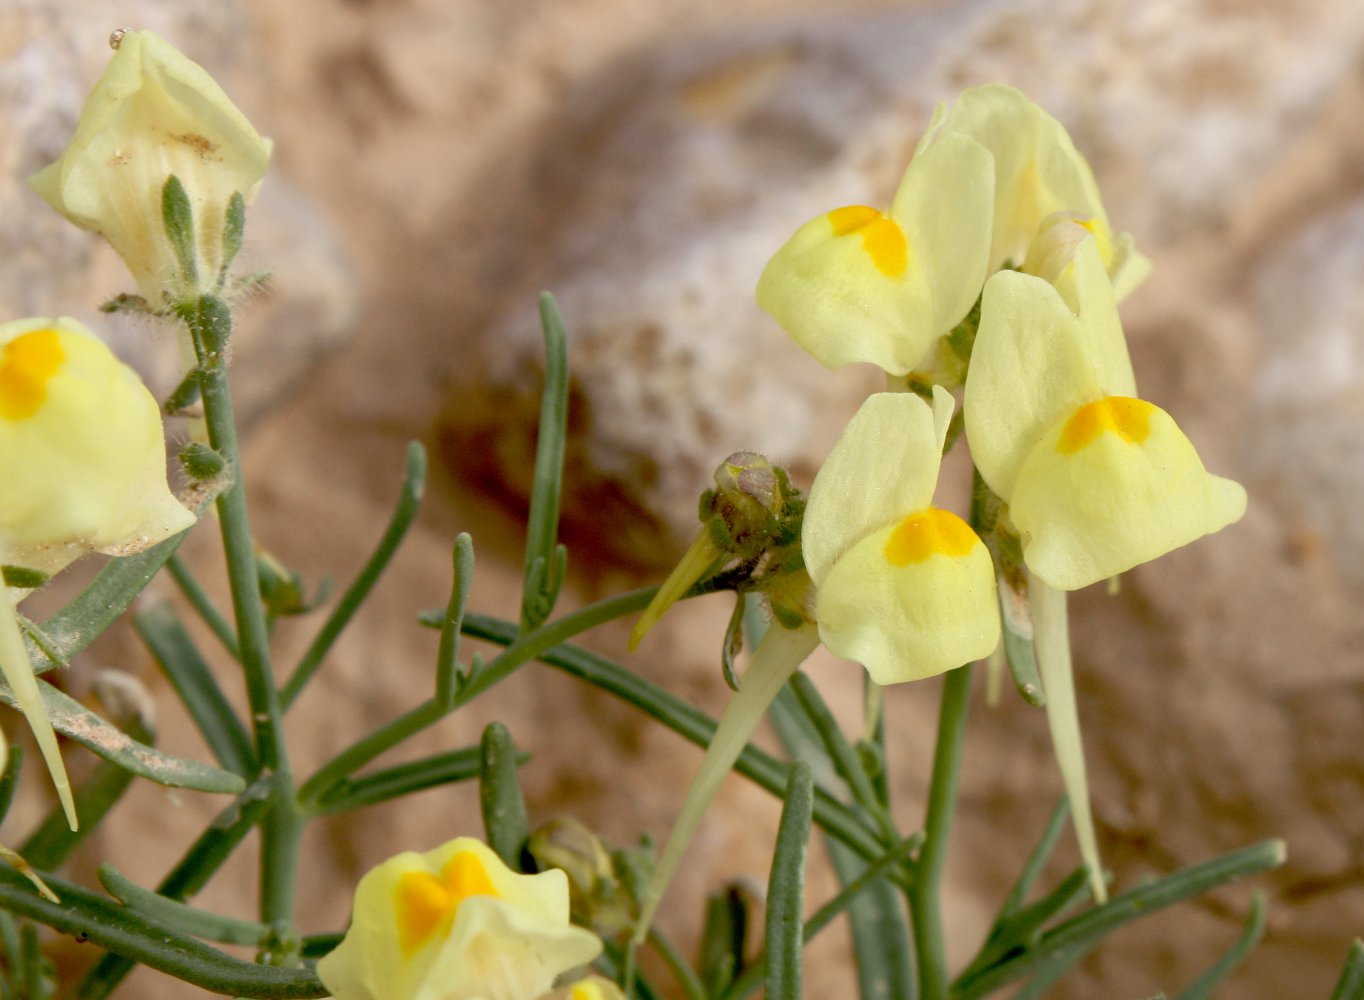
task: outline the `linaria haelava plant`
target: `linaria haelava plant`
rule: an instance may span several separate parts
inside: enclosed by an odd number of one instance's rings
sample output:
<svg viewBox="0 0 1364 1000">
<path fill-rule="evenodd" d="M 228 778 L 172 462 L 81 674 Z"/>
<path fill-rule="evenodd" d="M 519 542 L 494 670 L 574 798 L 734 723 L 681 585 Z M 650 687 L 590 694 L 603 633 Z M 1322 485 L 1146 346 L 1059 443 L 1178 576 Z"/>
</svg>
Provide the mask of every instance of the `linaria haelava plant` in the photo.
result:
<svg viewBox="0 0 1364 1000">
<path fill-rule="evenodd" d="M 568 401 L 567 337 L 552 297 L 540 299 L 547 360 L 520 605 L 509 619 L 468 611 L 475 554 L 468 534 L 452 542 L 452 587 L 443 607 L 419 615 L 441 637 L 428 693 L 407 712 L 360 734 L 309 774 L 296 770 L 283 719 L 309 688 L 323 699 L 326 660 L 413 522 L 424 484 L 425 452 L 410 445 L 395 511 L 372 556 L 333 604 L 261 548 L 251 528 L 227 362 L 238 293 L 258 279 L 235 271 L 248 213 L 272 149 L 207 72 L 150 32 L 121 30 L 68 149 L 30 181 L 51 207 L 114 246 L 138 290 L 106 305 L 173 326 L 183 347 L 184 377 L 161 406 L 90 330 L 67 318 L 0 323 L 0 652 L 5 700 L 25 711 L 56 785 L 61 805 L 0 867 L 0 993 L 108 997 L 137 963 L 223 996 L 372 1000 L 619 1000 L 680 995 L 692 1000 L 801 997 L 804 943 L 847 911 L 861 996 L 970 1000 L 1010 987 L 1035 997 L 1121 924 L 1282 862 L 1283 844 L 1270 840 L 1121 891 L 1109 900 L 1086 788 L 1066 622 L 1066 595 L 1236 522 L 1246 505 L 1239 485 L 1210 475 L 1172 416 L 1138 396 L 1116 307 L 1148 270 L 1129 235 L 1111 230 L 1091 171 L 1059 123 L 1010 87 L 977 87 L 934 115 L 888 207 L 839 206 L 802 225 L 761 271 L 759 304 L 824 365 L 877 364 L 888 381 L 852 418 L 806 495 L 782 467 L 750 451 L 726 456 L 701 499 L 698 536 L 664 585 L 558 612 L 568 555 L 557 534 Z M 661 854 L 648 836 L 618 849 L 574 817 L 530 817 L 517 770 L 535 766 L 497 722 L 475 744 L 386 765 L 378 759 L 534 661 L 618 697 L 707 751 Z M 940 884 L 951 835 L 973 661 L 1004 656 L 1026 704 L 1045 705 L 1069 802 L 1059 805 L 975 957 L 949 975 Z M 480 818 L 426 806 L 435 846 L 406 844 L 358 881 L 348 919 L 317 928 L 297 922 L 300 840 L 312 822 L 469 779 L 479 782 Z M 149 721 L 135 711 L 110 722 L 45 681 L 126 611 L 163 566 L 182 599 L 139 601 L 133 622 L 213 755 L 209 763 L 155 750 Z M 721 780 L 733 769 L 782 799 L 783 808 L 765 895 L 724 886 L 690 925 L 701 941 L 694 959 L 670 939 L 686 913 L 653 922 Z M 735 598 L 719 661 L 736 693 L 717 721 L 633 669 L 571 643 L 578 633 L 633 616 L 636 647 L 674 602 L 722 591 Z M 171 862 L 155 889 L 102 864 L 99 890 L 61 875 L 62 864 L 136 777 L 223 796 L 223 812 Z M 906 831 L 890 800 L 882 684 L 906 683 L 943 674 L 940 725 L 923 827 Z M 844 734 L 799 665 L 820 645 L 863 666 L 866 718 L 859 740 Z M 260 895 L 251 918 L 201 909 L 192 899 L 253 830 L 259 834 Z M 41 622 L 19 616 L 16 601 L 77 557 L 112 555 L 84 591 Z M 220 611 L 176 549 L 190 529 L 220 538 L 231 608 Z M 966 432 L 978 473 L 967 517 L 934 505 L 941 460 Z M 828 843 L 842 887 L 807 918 L 803 871 L 814 826 Z M 1085 865 L 1031 899 L 1071 809 Z M 320 617 L 304 655 L 277 664 L 270 633 L 281 616 Z M 48 964 L 40 926 L 100 949 L 81 970 Z M 1186 994 L 1204 996 L 1261 934 L 1265 914 L 1257 895 L 1244 938 Z M 70 788 L 53 730 L 102 758 Z M 197 421 L 169 480 L 161 416 Z M 763 717 L 774 721 L 786 754 L 765 753 L 747 741 Z M 1338 996 L 1364 996 L 1364 947 L 1348 964 Z M 181 617 L 198 616 L 219 648 L 202 650 Z M 18 780 L 17 751 L 5 766 L 0 803 L 9 803 Z M 465 656 L 464 636 L 494 647 L 489 656 Z M 226 690 L 236 686 L 250 710 L 241 717 Z M 416 665 L 390 665 L 410 685 Z"/>
</svg>

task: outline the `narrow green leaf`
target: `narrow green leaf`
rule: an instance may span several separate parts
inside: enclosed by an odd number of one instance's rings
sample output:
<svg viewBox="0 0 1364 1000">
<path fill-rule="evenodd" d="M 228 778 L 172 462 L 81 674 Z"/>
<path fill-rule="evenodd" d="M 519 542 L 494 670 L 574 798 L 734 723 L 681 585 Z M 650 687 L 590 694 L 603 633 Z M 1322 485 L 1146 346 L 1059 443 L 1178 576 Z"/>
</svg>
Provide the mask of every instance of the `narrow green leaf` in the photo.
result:
<svg viewBox="0 0 1364 1000">
<path fill-rule="evenodd" d="M 403 481 L 398 502 L 388 525 L 375 550 L 321 628 L 280 693 L 281 710 L 287 710 L 319 668 L 334 644 L 365 600 L 388 565 L 416 515 L 424 489 L 427 467 L 425 450 L 418 442 L 408 444 Z"/>
<path fill-rule="evenodd" d="M 538 658 L 549 666 L 589 683 L 635 706 L 697 746 L 706 747 L 713 738 L 717 723 L 703 712 L 629 670 L 605 658 L 568 643 L 558 643 L 538 654 Z M 825 791 L 816 791 L 815 823 L 868 860 L 878 857 L 881 849 L 874 834 L 859 817 Z M 751 744 L 740 755 L 734 769 L 773 794 L 781 794 L 785 780 L 786 765 Z M 515 625 L 490 616 L 467 614 L 464 634 L 508 647 L 530 638 L 521 636 Z M 643 591 L 612 600 L 636 612 L 647 604 L 651 591 Z"/>
<path fill-rule="evenodd" d="M 167 562 L 166 567 L 179 588 L 204 623 L 234 660 L 241 662 L 237 638 L 234 628 L 213 603 L 186 564 L 177 556 L 172 556 Z"/>
<path fill-rule="evenodd" d="M 184 900 L 199 892 L 250 832 L 256 827 L 269 806 L 271 782 L 257 781 L 218 815 L 158 885 L 156 891 L 166 898 Z M 97 961 L 76 986 L 73 995 L 83 1000 L 105 1000 L 136 965 L 135 958 L 112 952 Z"/>
<path fill-rule="evenodd" d="M 736 595 L 735 604 L 724 635 L 721 648 L 721 664 L 723 678 L 730 689 L 737 692 L 740 687 L 739 675 L 735 665 L 735 661 L 742 649 L 747 602 L 743 595 Z"/>
<path fill-rule="evenodd" d="M 211 992 L 247 998 L 318 998 L 328 994 L 311 970 L 270 967 L 236 959 L 179 932 L 176 928 L 149 920 L 74 883 L 44 873 L 44 878 L 62 900 L 56 905 L 41 897 L 22 876 L 0 865 L 0 907 L 49 926 L 62 933 L 94 943 L 100 947 Z M 88 999 L 92 994 L 81 991 L 76 994 Z"/>
<path fill-rule="evenodd" d="M 163 230 L 177 258 L 184 284 L 189 287 L 197 286 L 197 240 L 192 206 L 183 184 L 177 176 L 172 174 L 166 180 L 162 188 L 161 206 Z"/>
<path fill-rule="evenodd" d="M 1006 918 L 1022 907 L 1050 857 L 1065 827 L 1069 814 L 1069 799 L 1062 795 L 1050 816 L 1042 834 L 1030 855 L 1005 901 L 996 922 L 996 928 Z"/>
<path fill-rule="evenodd" d="M 169 926 L 186 935 L 222 943 L 258 947 L 271 936 L 273 930 L 258 922 L 238 919 L 209 912 L 166 897 L 137 885 L 107 862 L 98 867 L 98 879 L 107 892 L 132 911 L 152 921 Z"/>
<path fill-rule="evenodd" d="M 19 965 L 21 945 L 18 928 L 12 915 L 0 909 L 0 949 L 3 953 L 3 968 L 0 972 L 0 995 L 6 1000 L 11 1000 L 15 995 L 11 982 L 3 970 L 16 969 Z"/>
<path fill-rule="evenodd" d="M 552 295 L 545 293 L 540 296 L 539 305 L 545 348 L 545 382 L 543 391 L 527 534 L 521 620 L 522 632 L 528 632 L 545 622 L 553 610 L 563 578 L 566 554 L 556 542 L 558 526 L 565 440 L 567 431 L 568 377 L 567 339 L 562 320 Z"/>
<path fill-rule="evenodd" d="M 790 681 L 791 689 L 817 734 L 829 759 L 852 793 L 854 800 L 878 826 L 885 839 L 892 841 L 901 839 L 879 798 L 863 765 L 863 760 L 851 746 L 813 683 L 799 670 Z"/>
<path fill-rule="evenodd" d="M 797 760 L 791 767 L 768 887 L 768 902 L 765 932 L 768 967 L 765 983 L 766 1000 L 802 1000 L 803 914 L 805 869 L 813 806 L 813 778 L 809 765 Z"/>
<path fill-rule="evenodd" d="M 528 835 L 528 820 L 517 773 L 517 753 L 510 734 L 504 724 L 493 722 L 485 728 L 481 741 L 480 803 L 487 843 L 512 870 L 520 871 L 520 856 Z"/>
<path fill-rule="evenodd" d="M 0 823 L 4 820 L 12 803 L 20 776 L 24 752 L 23 746 L 18 745 L 9 745 L 7 763 L 3 776 L 0 776 Z M 0 740 L 5 738 L 0 734 Z"/>
<path fill-rule="evenodd" d="M 918 990 L 913 963 L 913 953 L 901 895 L 887 878 L 870 874 L 889 867 L 884 858 L 870 867 L 845 846 L 826 834 L 825 843 L 842 890 L 806 923 L 806 941 L 837 913 L 847 910 L 852 937 L 859 996 L 864 1000 L 914 1000 Z M 809 713 L 803 710 L 792 685 L 777 697 L 769 714 L 781 742 L 793 759 L 805 759 L 815 768 L 825 761 L 825 774 L 817 773 L 817 781 L 830 788 L 839 778 L 826 758 L 825 743 Z M 888 852 L 889 856 L 904 858 L 923 838 L 919 834 Z M 746 977 L 740 989 L 733 990 L 735 1000 L 757 985 L 757 978 Z M 866 773 L 859 760 L 858 769 Z M 879 802 L 873 787 L 872 797 Z"/>
<path fill-rule="evenodd" d="M 343 780 L 313 806 L 315 814 L 336 814 L 376 804 L 442 785 L 479 778 L 482 767 L 482 752 L 480 747 L 468 747 L 399 765 L 357 778 Z M 517 753 L 516 763 L 522 766 L 529 758 L 529 753 Z"/>
<path fill-rule="evenodd" d="M 1041 934 L 1044 926 L 1059 915 L 1071 909 L 1088 896 L 1088 872 L 1083 866 L 1068 875 L 1053 891 L 1035 903 L 1018 909 L 996 924 L 980 953 L 962 973 L 963 978 L 995 964 L 1011 953 L 1034 945 Z"/>
<path fill-rule="evenodd" d="M 77 597 L 41 624 L 42 630 L 61 660 L 67 660 L 85 648 L 122 614 L 187 537 L 187 530 L 135 555 L 111 559 Z M 41 673 L 60 665 L 47 656 L 33 656 L 34 673 Z"/>
<path fill-rule="evenodd" d="M 1005 656 L 1016 688 L 1025 701 L 1036 707 L 1045 706 L 1046 698 L 1035 653 L 1032 628 L 1026 598 L 1012 591 L 1007 582 L 1001 581 L 997 593 L 1001 611 L 1002 633 Z"/>
<path fill-rule="evenodd" d="M 655 928 L 651 928 L 648 941 L 653 949 L 665 963 L 678 983 L 686 1000 L 708 1000 L 710 994 L 706 992 L 695 972 L 672 942 Z"/>
<path fill-rule="evenodd" d="M 104 817 L 122 796 L 135 776 L 124 768 L 106 761 L 102 761 L 73 791 L 80 829 L 72 831 L 61 808 L 53 809 L 20 849 L 20 853 L 34 869 L 53 870 L 59 867 L 88 835 L 96 830 Z M 154 739 L 154 734 L 139 715 L 134 712 L 122 728 L 131 738 L 150 745 Z"/>
<path fill-rule="evenodd" d="M 708 897 L 700 945 L 698 967 L 705 996 L 721 996 L 742 972 L 747 948 L 749 921 L 749 905 L 745 894 L 737 887 L 732 885 Z"/>
<path fill-rule="evenodd" d="M 1044 933 L 1034 948 L 1007 958 L 986 970 L 959 979 L 953 986 L 952 1000 L 973 1000 L 986 995 L 1014 980 L 1031 973 L 1044 962 L 1063 961 L 1073 964 L 1095 947 L 1105 937 L 1123 925 L 1246 876 L 1270 870 L 1283 863 L 1286 848 L 1281 840 L 1269 840 L 1185 869 L 1115 896 L 1105 904 L 1094 907 Z"/>
<path fill-rule="evenodd" d="M 250 774 L 254 769 L 254 752 L 250 736 L 234 710 L 173 609 L 168 603 L 158 602 L 133 617 L 135 628 L 184 704 L 214 756 L 224 768 L 240 775 Z"/>
<path fill-rule="evenodd" d="M 174 416 L 188 409 L 200 400 L 202 389 L 198 368 L 192 368 L 170 394 L 162 403 L 162 412 L 168 416 Z M 181 463 L 194 478 L 211 478 L 197 476 L 190 470 L 182 452 Z"/>
<path fill-rule="evenodd" d="M 880 883 L 885 883 L 887 873 L 902 865 L 922 843 L 922 835 L 916 833 L 890 849 L 816 911 L 805 924 L 804 938 L 807 943 L 844 911 L 849 911 Z M 723 1000 L 742 1000 L 758 988 L 766 972 L 766 957 L 764 953 L 749 965 L 744 974 L 723 996 Z M 912 1000 L 916 995 L 912 971 L 899 981 L 886 979 L 880 987 L 864 991 L 861 996 L 889 997 L 898 1000 Z M 894 948 L 897 942 L 903 952 L 909 951 L 902 919 L 898 937 L 882 942 L 887 949 Z"/>
<path fill-rule="evenodd" d="M 40 680 L 39 687 L 46 710 L 55 729 L 105 759 L 133 773 L 168 787 L 179 787 L 220 794 L 235 794 L 245 790 L 246 783 L 241 776 L 203 763 L 171 755 L 136 741 L 57 689 Z M 14 697 L 6 685 L 0 685 L 0 701 L 14 707 Z"/>
<path fill-rule="evenodd" d="M 1228 951 L 1196 981 L 1179 994 L 1177 1000 L 1210 1000 L 1216 987 L 1239 966 L 1262 939 L 1266 928 L 1266 909 L 1264 893 L 1258 890 L 1252 894 L 1250 912 L 1241 935 Z"/>
<path fill-rule="evenodd" d="M 1340 977 L 1329 1000 L 1361 1000 L 1364 996 L 1364 941 L 1356 939 L 1352 944 Z"/>
<path fill-rule="evenodd" d="M 462 532 L 456 539 L 453 556 L 453 579 L 451 596 L 441 626 L 440 643 L 437 657 L 435 702 L 447 710 L 453 709 L 457 693 L 456 689 L 459 664 L 461 631 L 474 571 L 475 560 L 471 536 Z"/>
<path fill-rule="evenodd" d="M 54 975 L 52 967 L 43 954 L 36 925 L 27 922 L 20 929 L 20 966 L 24 1000 L 47 1000 L 54 992 L 52 984 Z"/>
</svg>

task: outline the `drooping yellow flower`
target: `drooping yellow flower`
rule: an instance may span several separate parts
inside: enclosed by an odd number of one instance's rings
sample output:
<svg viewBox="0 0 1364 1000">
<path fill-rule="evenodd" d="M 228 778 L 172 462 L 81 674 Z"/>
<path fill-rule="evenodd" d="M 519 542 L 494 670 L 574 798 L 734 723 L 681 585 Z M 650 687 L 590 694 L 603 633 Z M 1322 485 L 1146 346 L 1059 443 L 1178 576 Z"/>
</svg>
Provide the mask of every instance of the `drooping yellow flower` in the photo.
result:
<svg viewBox="0 0 1364 1000">
<path fill-rule="evenodd" d="M 993 198 L 993 168 L 984 147 L 959 133 L 923 144 L 907 169 L 888 213 L 866 206 L 843 207 L 813 219 L 800 228 L 766 265 L 757 287 L 757 302 L 803 347 L 821 363 L 833 369 L 853 362 L 871 362 L 894 376 L 913 371 L 939 337 L 949 332 L 973 307 L 985 278 Z"/>
<path fill-rule="evenodd" d="M 70 318 L 35 318 L 0 324 L 0 565 L 51 575 L 89 551 L 120 555 L 139 551 L 193 525 L 195 517 L 176 500 L 167 487 L 163 432 L 158 404 L 131 369 L 121 363 L 89 330 Z M 75 816 L 64 768 L 28 660 L 13 606 L 25 593 L 5 587 L 0 597 L 0 668 L 34 731 L 74 829 Z"/>
<path fill-rule="evenodd" d="M 534 875 L 514 874 L 485 844 L 471 838 L 458 838 L 424 854 L 405 852 L 367 872 L 357 887 L 351 925 L 342 943 L 318 963 L 317 975 L 338 1000 L 536 1000 L 551 990 L 558 975 L 590 962 L 601 952 L 597 936 L 570 924 L 568 878 L 557 869 Z"/>
<path fill-rule="evenodd" d="M 864 664 L 874 681 L 881 685 L 930 677 L 991 654 L 1000 635 L 993 566 L 985 545 L 958 515 L 931 506 L 953 400 L 945 390 L 935 386 L 933 407 L 914 395 L 881 393 L 869 398 L 849 424 L 814 480 L 805 514 L 802 541 L 806 565 L 816 589 L 816 618 L 822 642 L 835 654 Z"/>
<path fill-rule="evenodd" d="M 196 293 L 214 289 L 225 261 L 224 238 L 230 201 L 236 193 L 247 203 L 253 199 L 268 165 L 271 143 L 261 137 L 206 71 L 153 33 L 146 30 L 122 33 L 105 73 L 89 96 L 72 140 L 59 159 L 31 177 L 30 185 L 50 204 L 79 227 L 101 234 L 123 258 L 147 301 L 156 307 Z M 171 174 L 180 179 L 193 211 L 195 276 L 189 281 L 162 225 L 162 191 Z"/>
<path fill-rule="evenodd" d="M 1106 241 L 1105 263 L 1120 298 L 1137 285 L 1149 272 L 1149 262 L 1135 250 L 1128 233 L 1112 234 L 1092 171 L 1061 123 L 1013 87 L 992 84 L 963 91 L 948 115 L 938 117 L 920 144 L 936 143 L 953 134 L 968 136 L 989 150 L 994 164 L 994 206 L 989 270 L 991 274 L 1009 262 L 1019 266 L 1045 220 L 1055 213 L 1066 213 L 1083 220 Z"/>
<path fill-rule="evenodd" d="M 1070 591 L 1123 572 L 1240 519 L 1247 499 L 1240 484 L 1208 474 L 1191 444 L 1165 411 L 1136 397 L 1136 389 L 1112 289 L 1092 236 L 1076 245 L 1072 264 L 1052 269 L 1058 283 L 1015 271 L 996 274 L 986 285 L 965 396 L 966 431 L 975 463 L 989 487 L 1008 504 L 1028 568 L 1050 586 Z"/>
</svg>

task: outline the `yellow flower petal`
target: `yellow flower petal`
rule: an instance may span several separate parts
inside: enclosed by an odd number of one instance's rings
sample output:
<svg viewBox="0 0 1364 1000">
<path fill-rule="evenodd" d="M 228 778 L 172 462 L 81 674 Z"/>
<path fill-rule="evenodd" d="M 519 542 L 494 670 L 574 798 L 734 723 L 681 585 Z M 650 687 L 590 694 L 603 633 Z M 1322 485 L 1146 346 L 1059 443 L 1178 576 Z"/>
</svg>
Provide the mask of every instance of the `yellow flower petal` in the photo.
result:
<svg viewBox="0 0 1364 1000">
<path fill-rule="evenodd" d="M 942 443 L 938 424 L 945 423 L 925 401 L 906 393 L 879 393 L 868 398 L 854 416 L 822 466 L 810 490 L 802 527 L 802 549 L 807 570 L 818 589 L 840 555 L 868 534 L 901 519 L 906 513 L 928 507 L 938 478 Z M 946 399 L 934 399 L 941 418 L 944 406 L 950 420 L 951 396 L 943 392 Z"/>
<path fill-rule="evenodd" d="M 899 220 L 923 259 L 930 290 L 934 339 L 952 330 L 974 306 L 985 280 L 994 189 L 993 162 L 987 151 L 977 142 L 961 134 L 949 134 L 933 142 L 913 157 L 892 203 L 891 216 Z"/>
<path fill-rule="evenodd" d="M 366 874 L 357 887 L 351 926 L 341 944 L 318 963 L 318 975 L 337 1000 L 445 1000 L 449 998 L 516 1000 L 546 994 L 559 974 L 591 961 L 601 950 L 597 937 L 569 923 L 568 878 L 558 869 L 534 875 L 520 875 L 507 868 L 490 848 L 471 838 L 459 838 L 425 854 L 409 852 L 393 857 Z"/>
<path fill-rule="evenodd" d="M 0 462 L 0 561 L 52 573 L 86 552 L 99 551 L 117 554 L 138 550 L 189 527 L 195 519 L 169 492 L 166 476 L 165 449 L 159 406 L 131 369 L 119 362 L 103 343 L 75 320 L 39 318 L 0 324 Z"/>
<path fill-rule="evenodd" d="M 995 596 L 995 573 L 986 547 L 962 520 L 949 512 L 931 509 L 917 512 L 862 539 L 839 558 L 818 590 L 816 616 L 822 641 L 836 655 L 862 663 L 876 683 L 883 685 L 926 678 L 988 656 L 999 642 L 1000 628 Z"/>
<path fill-rule="evenodd" d="M 267 166 L 271 149 L 207 72 L 149 30 L 126 33 L 87 102 L 71 142 L 58 160 L 31 177 L 29 183 L 50 205 L 80 227 L 100 233 L 123 258 L 147 301 L 160 306 L 163 290 L 177 282 L 178 263 L 162 229 L 161 191 L 169 174 L 178 175 L 190 198 L 197 228 L 200 281 L 212 285 L 221 266 L 224 217 L 234 191 L 248 202 L 254 197 Z"/>
<path fill-rule="evenodd" d="M 757 301 L 791 336 L 824 365 L 834 368 L 855 362 L 870 362 L 895 375 L 905 375 L 917 366 L 938 338 L 951 330 L 973 306 L 984 280 L 989 234 L 992 184 L 990 158 L 980 145 L 963 136 L 952 136 L 927 148 L 909 164 L 889 215 L 867 206 L 842 207 L 804 224 L 767 264 L 758 282 Z"/>
<path fill-rule="evenodd" d="M 1112 290 L 1093 238 L 1086 238 L 1076 246 L 1073 266 L 1066 267 L 1061 290 L 1039 277 L 1010 271 L 998 273 L 987 282 L 982 302 L 981 319 L 965 388 L 964 411 L 967 435 L 974 461 L 991 490 L 1009 502 L 1023 461 L 1053 424 L 1081 404 L 1108 395 L 1135 395 L 1135 382 Z"/>
<path fill-rule="evenodd" d="M 1042 220 L 1057 211 L 1078 211 L 1108 224 L 1092 171 L 1061 124 L 1013 87 L 989 85 L 964 91 L 940 127 L 939 136 L 959 132 L 977 141 L 991 153 L 995 163 L 994 222 L 989 267 L 992 273 L 1008 261 L 1021 262 Z"/>
<path fill-rule="evenodd" d="M 1108 397 L 1080 407 L 1054 425 L 1029 454 L 1019 473 L 1010 503 L 1011 516 L 1022 537 L 1024 560 L 1035 575 L 1056 589 L 1073 590 L 1123 572 L 1239 520 L 1246 507 L 1246 491 L 1236 482 L 1209 475 L 1187 438 L 1165 411 L 1141 400 Z"/>
<path fill-rule="evenodd" d="M 924 264 L 897 222 L 870 207 L 853 206 L 834 210 L 803 225 L 769 262 L 758 281 L 757 302 L 814 358 L 831 369 L 863 360 L 900 374 L 908 373 L 933 339 L 931 298 Z"/>
</svg>

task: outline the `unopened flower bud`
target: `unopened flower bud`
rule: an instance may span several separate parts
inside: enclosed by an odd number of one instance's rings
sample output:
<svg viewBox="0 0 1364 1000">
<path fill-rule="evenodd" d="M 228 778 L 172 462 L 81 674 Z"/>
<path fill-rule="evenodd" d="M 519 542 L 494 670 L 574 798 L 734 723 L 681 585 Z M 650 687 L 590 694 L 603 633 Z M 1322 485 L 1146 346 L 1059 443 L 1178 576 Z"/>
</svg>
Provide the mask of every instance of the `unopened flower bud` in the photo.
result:
<svg viewBox="0 0 1364 1000">
<path fill-rule="evenodd" d="M 617 879 L 610 854 L 595 833 L 579 821 L 570 817 L 559 817 L 543 825 L 530 835 L 527 848 L 541 872 L 555 867 L 568 875 L 571 912 L 574 922 L 592 928 L 602 934 L 610 934 L 628 927 L 632 917 L 628 894 Z"/>
<path fill-rule="evenodd" d="M 705 493 L 703 517 L 710 525 L 720 547 L 732 551 L 742 551 L 756 543 L 761 546 L 763 539 L 770 532 L 774 519 L 779 518 L 784 510 L 786 489 L 785 472 L 773 467 L 766 457 L 754 452 L 735 452 L 718 466 L 714 475 L 716 488 Z"/>
<path fill-rule="evenodd" d="M 262 138 L 207 72 L 149 30 L 121 33 L 108 68 L 88 99 L 72 140 L 59 159 L 29 178 L 35 191 L 77 226 L 101 234 L 123 258 L 144 297 L 154 308 L 219 289 L 225 268 L 240 246 L 245 204 L 254 198 L 269 161 L 271 142 Z"/>
</svg>

